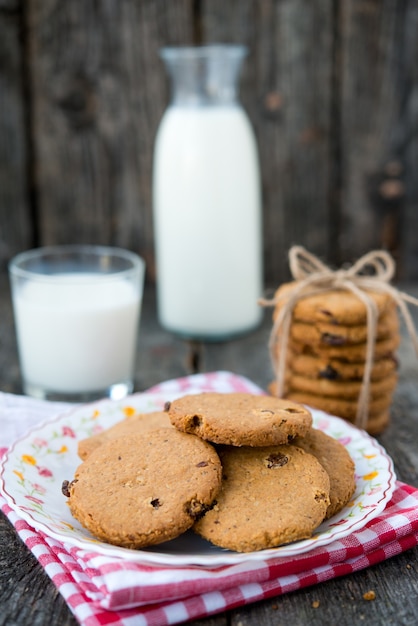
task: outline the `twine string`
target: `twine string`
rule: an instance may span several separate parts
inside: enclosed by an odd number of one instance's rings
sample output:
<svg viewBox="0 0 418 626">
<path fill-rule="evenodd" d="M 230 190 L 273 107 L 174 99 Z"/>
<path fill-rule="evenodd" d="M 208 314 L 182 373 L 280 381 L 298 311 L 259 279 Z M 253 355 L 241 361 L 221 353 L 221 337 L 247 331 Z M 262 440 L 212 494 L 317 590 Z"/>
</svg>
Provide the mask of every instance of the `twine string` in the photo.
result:
<svg viewBox="0 0 418 626">
<path fill-rule="evenodd" d="M 390 295 L 400 310 L 416 353 L 418 356 L 418 337 L 407 303 L 418 306 L 418 299 L 398 290 L 389 283 L 395 272 L 395 261 L 386 251 L 372 251 L 363 256 L 355 263 L 346 269 L 332 270 L 314 255 L 301 246 L 293 246 L 289 252 L 289 261 L 291 273 L 296 283 L 290 293 L 277 295 L 271 300 L 263 299 L 259 301 L 261 305 L 278 307 L 269 340 L 269 348 L 273 369 L 276 375 L 277 395 L 281 398 L 284 392 L 286 364 L 293 309 L 300 300 L 332 290 L 350 291 L 364 303 L 366 309 L 367 333 L 365 364 L 361 387 L 358 399 L 355 424 L 364 429 L 367 423 L 371 376 L 374 359 L 374 353 L 378 322 L 378 307 L 367 291 L 373 291 Z M 277 341 L 280 336 L 279 346 L 277 351 Z"/>
</svg>

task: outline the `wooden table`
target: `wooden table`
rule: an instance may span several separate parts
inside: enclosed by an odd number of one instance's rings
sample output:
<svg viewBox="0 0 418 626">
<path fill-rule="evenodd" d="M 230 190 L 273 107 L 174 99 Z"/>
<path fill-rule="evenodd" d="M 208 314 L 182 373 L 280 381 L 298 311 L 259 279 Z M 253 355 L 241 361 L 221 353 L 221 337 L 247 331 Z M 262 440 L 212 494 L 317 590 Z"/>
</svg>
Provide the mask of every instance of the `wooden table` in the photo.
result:
<svg viewBox="0 0 418 626">
<path fill-rule="evenodd" d="M 230 625 L 285 626 L 338 624 L 339 626 L 365 624 L 369 626 L 416 625 L 418 601 L 418 547 L 384 562 L 352 575 L 192 623 L 217 626 Z M 270 328 L 270 311 L 266 311 L 263 323 L 255 332 L 230 342 L 199 345 L 183 341 L 162 330 L 156 321 L 154 292 L 149 288 L 145 293 L 138 349 L 138 359 L 136 377 L 136 390 L 142 390 L 163 380 L 201 371 L 228 370 L 246 376 L 265 389 L 272 378 L 267 345 Z M 64 601 L 35 558 L 23 544 L 6 518 L 0 514 L 0 626 L 75 626 L 77 623 Z M 391 424 L 379 440 L 393 458 L 398 478 L 418 487 L 418 361 L 408 340 L 404 340 L 399 351 L 400 361 L 400 380 L 394 400 Z M 20 378 L 7 276 L 0 274 L 0 391 L 21 393 Z M 364 601 L 363 594 L 372 589 L 376 595 L 375 601 Z M 418 320 L 418 310 L 412 310 L 416 323 Z"/>
</svg>

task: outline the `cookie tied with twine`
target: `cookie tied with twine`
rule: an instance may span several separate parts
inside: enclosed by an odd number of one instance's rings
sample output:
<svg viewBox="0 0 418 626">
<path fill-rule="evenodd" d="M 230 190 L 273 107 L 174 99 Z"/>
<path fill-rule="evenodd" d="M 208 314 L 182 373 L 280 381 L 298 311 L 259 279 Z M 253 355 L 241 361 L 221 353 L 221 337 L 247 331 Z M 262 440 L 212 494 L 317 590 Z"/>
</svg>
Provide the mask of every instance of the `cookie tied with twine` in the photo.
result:
<svg viewBox="0 0 418 626">
<path fill-rule="evenodd" d="M 418 356 L 418 338 L 407 303 L 418 306 L 418 299 L 398 290 L 390 284 L 395 272 L 395 263 L 390 254 L 385 251 L 372 251 L 362 257 L 355 263 L 346 269 L 333 270 L 322 262 L 314 255 L 301 246 L 293 246 L 288 253 L 291 273 L 295 281 L 293 288 L 284 294 L 278 294 L 271 300 L 261 299 L 260 305 L 278 307 L 270 337 L 269 346 L 272 363 L 276 378 L 278 397 L 283 397 L 284 391 L 287 351 L 294 308 L 299 301 L 312 296 L 333 291 L 350 292 L 363 302 L 366 310 L 367 330 L 366 355 L 363 378 L 357 404 L 355 424 L 361 428 L 365 428 L 367 423 L 370 392 L 371 373 L 374 361 L 374 353 L 377 333 L 378 311 L 376 303 L 370 296 L 370 292 L 383 293 L 389 295 L 396 304 L 402 315 L 415 350 Z M 280 333 L 280 340 L 278 352 L 276 348 L 276 341 Z"/>
</svg>

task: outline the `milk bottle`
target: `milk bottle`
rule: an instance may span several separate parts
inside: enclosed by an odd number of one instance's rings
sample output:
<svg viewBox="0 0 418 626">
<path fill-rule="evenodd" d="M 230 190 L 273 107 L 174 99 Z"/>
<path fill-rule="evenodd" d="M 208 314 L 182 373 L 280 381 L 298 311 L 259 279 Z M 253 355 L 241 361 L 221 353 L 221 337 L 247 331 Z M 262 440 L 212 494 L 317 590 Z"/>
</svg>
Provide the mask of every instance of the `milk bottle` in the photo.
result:
<svg viewBox="0 0 418 626">
<path fill-rule="evenodd" d="M 155 144 L 153 186 L 155 243 L 156 250 L 158 313 L 161 324 L 169 330 L 186 337 L 218 341 L 254 328 L 260 322 L 261 310 L 257 302 L 262 293 L 262 255 L 260 177 L 256 143 L 248 117 L 237 99 L 236 86 L 239 68 L 247 50 L 243 46 L 226 45 L 189 48 L 164 48 L 161 53 L 172 78 L 173 98 L 160 123 Z"/>
</svg>

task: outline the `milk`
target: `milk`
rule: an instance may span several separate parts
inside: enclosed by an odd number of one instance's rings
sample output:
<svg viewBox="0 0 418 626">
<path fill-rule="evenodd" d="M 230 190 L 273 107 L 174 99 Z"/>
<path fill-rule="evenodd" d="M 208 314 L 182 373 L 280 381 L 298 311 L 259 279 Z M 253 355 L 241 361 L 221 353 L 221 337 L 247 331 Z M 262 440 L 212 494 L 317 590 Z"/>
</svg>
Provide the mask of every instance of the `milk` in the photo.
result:
<svg viewBox="0 0 418 626">
<path fill-rule="evenodd" d="M 254 136 L 246 114 L 239 105 L 228 104 L 224 106 L 170 106 L 165 113 L 159 128 L 155 144 L 153 189 L 157 276 L 158 313 L 161 323 L 170 330 L 189 336 L 209 338 L 221 338 L 250 329 L 260 321 L 261 311 L 257 301 L 262 292 L 261 208 L 258 160 Z"/>
<path fill-rule="evenodd" d="M 54 392 L 75 393 L 103 390 L 115 383 L 130 380 L 133 374 L 140 301 L 139 293 L 132 284 L 121 278 L 112 279 L 98 274 L 82 274 L 76 273 L 44 277 L 41 281 L 24 283 L 15 290 L 13 301 L 22 374 L 27 386 L 41 388 Z"/>
</svg>

